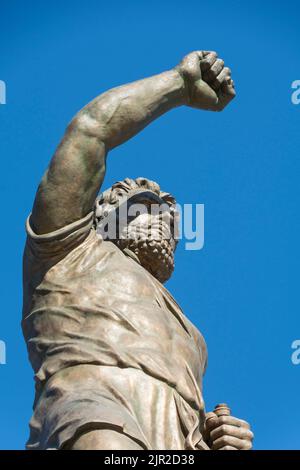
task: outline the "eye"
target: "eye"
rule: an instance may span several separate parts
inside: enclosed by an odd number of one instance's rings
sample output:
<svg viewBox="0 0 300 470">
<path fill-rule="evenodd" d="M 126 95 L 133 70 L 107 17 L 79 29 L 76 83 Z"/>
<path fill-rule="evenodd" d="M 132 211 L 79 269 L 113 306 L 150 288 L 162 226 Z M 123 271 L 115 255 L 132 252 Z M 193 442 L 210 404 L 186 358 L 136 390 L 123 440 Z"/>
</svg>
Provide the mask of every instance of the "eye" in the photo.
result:
<svg viewBox="0 0 300 470">
<path fill-rule="evenodd" d="M 127 215 L 127 223 L 129 223 L 133 221 L 136 217 L 136 215 Z"/>
<path fill-rule="evenodd" d="M 150 201 L 147 199 L 143 199 L 138 202 L 138 203 L 142 205 L 146 208 L 148 212 L 151 210 L 151 201 Z M 137 212 L 138 215 L 140 215 L 140 212 Z"/>
</svg>

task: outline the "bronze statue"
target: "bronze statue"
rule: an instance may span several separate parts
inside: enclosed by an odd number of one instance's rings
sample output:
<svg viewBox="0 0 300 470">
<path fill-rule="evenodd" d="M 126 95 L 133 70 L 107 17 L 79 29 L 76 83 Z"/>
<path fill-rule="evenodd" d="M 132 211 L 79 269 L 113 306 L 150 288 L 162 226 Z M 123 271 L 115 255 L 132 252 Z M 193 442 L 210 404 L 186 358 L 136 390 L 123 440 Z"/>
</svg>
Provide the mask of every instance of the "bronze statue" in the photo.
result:
<svg viewBox="0 0 300 470">
<path fill-rule="evenodd" d="M 202 394 L 202 377 L 206 368 L 207 353 L 204 339 L 196 328 L 187 318 L 163 284 L 171 276 L 176 242 L 174 232 L 174 198 L 160 189 L 159 185 L 145 178 L 129 179 L 117 183 L 96 199 L 104 177 L 108 152 L 136 134 L 152 121 L 173 108 L 183 105 L 206 110 L 221 111 L 235 96 L 231 72 L 215 52 L 197 51 L 189 54 L 172 70 L 107 91 L 83 108 L 72 120 L 38 188 L 32 212 L 26 223 L 27 238 L 24 256 L 24 302 L 22 326 L 36 380 L 36 395 L 27 449 L 251 449 L 253 435 L 245 421 L 232 417 L 225 405 L 206 415 Z M 128 204 L 141 203 L 151 208 L 153 204 L 164 204 L 164 214 L 143 213 L 126 219 L 127 237 L 120 229 L 117 236 L 104 240 L 97 230 L 108 214 L 117 213 L 124 202 Z M 149 225 L 157 236 L 148 236 Z"/>
</svg>

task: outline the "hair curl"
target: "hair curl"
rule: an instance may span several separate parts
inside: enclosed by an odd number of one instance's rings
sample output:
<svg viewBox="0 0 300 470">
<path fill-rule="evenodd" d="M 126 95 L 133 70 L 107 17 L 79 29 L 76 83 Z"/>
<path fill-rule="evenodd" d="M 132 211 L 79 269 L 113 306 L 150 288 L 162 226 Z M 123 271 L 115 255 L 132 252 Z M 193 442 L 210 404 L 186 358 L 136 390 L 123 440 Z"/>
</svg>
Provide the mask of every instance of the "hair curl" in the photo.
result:
<svg viewBox="0 0 300 470">
<path fill-rule="evenodd" d="M 158 196 L 174 210 L 176 204 L 176 200 L 170 193 L 162 192 L 159 185 L 155 182 L 143 177 L 139 177 L 135 179 L 126 178 L 122 181 L 119 181 L 113 184 L 110 188 L 105 191 L 96 199 L 94 211 L 95 212 L 94 221 L 96 227 L 102 218 L 107 215 L 109 211 L 114 209 L 118 205 L 120 201 L 132 195 L 135 191 L 137 192 L 142 189 L 151 191 Z"/>
</svg>

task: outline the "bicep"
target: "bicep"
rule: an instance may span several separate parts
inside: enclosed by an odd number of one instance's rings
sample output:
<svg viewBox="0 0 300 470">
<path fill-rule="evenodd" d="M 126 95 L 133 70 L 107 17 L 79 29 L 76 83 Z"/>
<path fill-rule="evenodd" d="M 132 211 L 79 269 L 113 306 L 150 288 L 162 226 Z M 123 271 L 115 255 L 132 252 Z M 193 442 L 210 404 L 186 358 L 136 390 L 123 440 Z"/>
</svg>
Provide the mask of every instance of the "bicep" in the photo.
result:
<svg viewBox="0 0 300 470">
<path fill-rule="evenodd" d="M 87 215 L 92 209 L 96 197 L 104 178 L 105 172 L 106 151 L 104 143 L 96 137 L 82 132 L 75 127 L 70 127 L 56 151 L 43 177 L 36 194 L 31 217 L 31 223 L 33 228 L 38 234 L 49 233 L 73 222 Z"/>
</svg>

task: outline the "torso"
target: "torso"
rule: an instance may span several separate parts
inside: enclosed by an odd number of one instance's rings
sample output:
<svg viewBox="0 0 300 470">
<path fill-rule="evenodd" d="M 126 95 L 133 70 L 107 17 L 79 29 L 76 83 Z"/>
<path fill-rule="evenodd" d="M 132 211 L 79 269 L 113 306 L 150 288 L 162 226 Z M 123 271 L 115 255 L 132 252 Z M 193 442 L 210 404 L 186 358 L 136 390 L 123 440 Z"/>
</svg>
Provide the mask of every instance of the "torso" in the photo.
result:
<svg viewBox="0 0 300 470">
<path fill-rule="evenodd" d="M 27 298 L 23 322 L 24 334 L 29 346 L 29 353 L 38 381 L 42 383 L 59 370 L 70 365 L 88 363 L 137 368 L 175 387 L 180 394 L 196 408 L 203 407 L 201 388 L 201 380 L 206 360 L 206 346 L 200 333 L 185 316 L 169 292 L 138 263 L 124 254 L 110 242 L 102 242 L 93 230 L 86 240 L 41 276 L 42 281 L 36 286 L 32 277 L 26 286 Z"/>
</svg>

